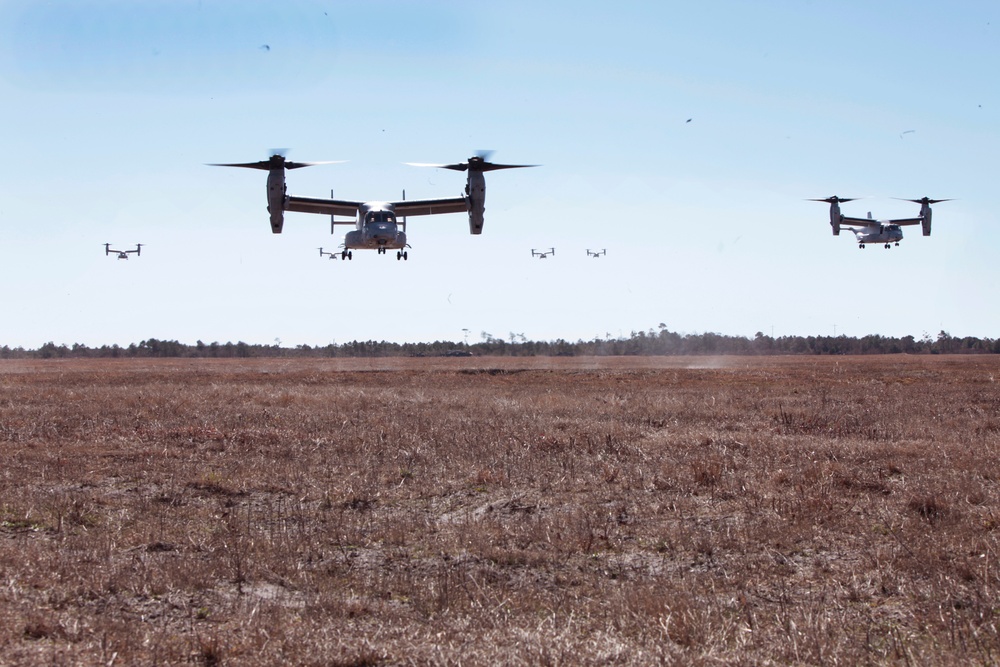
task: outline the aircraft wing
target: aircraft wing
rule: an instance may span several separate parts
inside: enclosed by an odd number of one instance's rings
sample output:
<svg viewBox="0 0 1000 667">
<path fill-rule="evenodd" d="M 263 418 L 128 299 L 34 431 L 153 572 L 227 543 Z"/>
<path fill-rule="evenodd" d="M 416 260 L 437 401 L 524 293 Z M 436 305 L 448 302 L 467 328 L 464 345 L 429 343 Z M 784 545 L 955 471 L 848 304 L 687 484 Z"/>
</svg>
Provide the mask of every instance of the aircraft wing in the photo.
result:
<svg viewBox="0 0 1000 667">
<path fill-rule="evenodd" d="M 468 208 L 466 198 L 462 197 L 451 198 L 418 200 L 406 200 L 391 202 L 397 216 L 415 216 L 467 212 Z"/>
<path fill-rule="evenodd" d="M 362 202 L 290 196 L 286 199 L 284 210 L 288 211 L 332 215 L 355 216 Z"/>
<path fill-rule="evenodd" d="M 917 225 L 923 223 L 923 218 L 918 217 L 916 218 L 896 219 L 888 220 L 884 221 L 885 224 L 908 225 Z"/>
<path fill-rule="evenodd" d="M 842 225 L 854 225 L 864 227 L 876 227 L 884 222 L 867 218 L 861 218 L 842 216 L 840 223 Z"/>
</svg>

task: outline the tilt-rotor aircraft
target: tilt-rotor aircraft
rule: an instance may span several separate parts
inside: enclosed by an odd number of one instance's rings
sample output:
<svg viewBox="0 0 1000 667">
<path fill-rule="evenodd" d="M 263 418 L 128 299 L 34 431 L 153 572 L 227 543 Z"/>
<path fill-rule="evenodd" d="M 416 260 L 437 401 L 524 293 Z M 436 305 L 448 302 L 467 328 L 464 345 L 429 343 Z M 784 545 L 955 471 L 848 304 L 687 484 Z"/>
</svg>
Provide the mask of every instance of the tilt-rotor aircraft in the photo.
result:
<svg viewBox="0 0 1000 667">
<path fill-rule="evenodd" d="M 860 218 L 845 216 L 841 213 L 839 204 L 856 200 L 853 198 L 842 198 L 833 196 L 823 199 L 810 199 L 810 201 L 818 201 L 830 204 L 830 224 L 834 235 L 839 235 L 841 228 L 845 227 L 855 234 L 860 249 L 864 249 L 867 243 L 883 243 L 887 249 L 894 245 L 898 246 L 903 237 L 902 226 L 921 224 L 923 236 L 931 236 L 932 211 L 930 205 L 951 200 L 947 199 L 934 200 L 926 197 L 919 199 L 901 199 L 922 205 L 918 217 L 912 218 L 881 220 L 872 219 L 870 211 L 867 218 Z"/>
<path fill-rule="evenodd" d="M 128 259 L 130 253 L 134 253 L 139 257 L 141 254 L 141 248 L 143 244 L 136 244 L 136 249 L 124 250 L 118 250 L 110 248 L 111 243 L 105 243 L 106 255 L 117 254 L 118 259 Z"/>
<path fill-rule="evenodd" d="M 342 259 L 353 259 L 353 249 L 374 249 L 380 254 L 386 254 L 387 250 L 397 250 L 397 260 L 408 260 L 406 233 L 406 217 L 464 212 L 468 213 L 470 233 L 475 235 L 482 234 L 485 206 L 485 172 L 494 170 L 537 166 L 533 165 L 505 165 L 488 162 L 488 153 L 480 153 L 461 163 L 443 164 L 407 163 L 413 166 L 434 167 L 468 172 L 464 196 L 451 198 L 416 200 L 382 201 L 355 201 L 288 196 L 285 181 L 285 171 L 325 163 L 321 162 L 293 162 L 276 152 L 268 160 L 250 163 L 234 163 L 209 165 L 259 169 L 268 171 L 267 196 L 272 232 L 278 234 L 282 232 L 285 211 L 331 215 L 331 234 L 337 225 L 354 225 L 355 229 L 346 234 L 340 255 Z M 339 221 L 335 216 L 352 216 L 354 221 Z"/>
</svg>

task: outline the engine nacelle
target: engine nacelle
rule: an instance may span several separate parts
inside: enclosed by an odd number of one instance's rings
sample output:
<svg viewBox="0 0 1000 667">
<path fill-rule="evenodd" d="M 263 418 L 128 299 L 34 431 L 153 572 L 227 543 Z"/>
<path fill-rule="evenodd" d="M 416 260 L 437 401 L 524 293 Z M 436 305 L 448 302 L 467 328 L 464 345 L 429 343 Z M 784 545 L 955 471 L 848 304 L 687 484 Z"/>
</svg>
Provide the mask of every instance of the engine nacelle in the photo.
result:
<svg viewBox="0 0 1000 667">
<path fill-rule="evenodd" d="M 922 220 L 921 223 L 923 236 L 930 236 L 931 232 L 932 212 L 929 205 L 925 204 L 922 208 L 921 215 Z"/>
<path fill-rule="evenodd" d="M 283 223 L 283 215 L 286 198 L 285 169 L 283 165 L 281 167 L 269 169 L 267 184 L 267 188 L 268 210 L 270 214 L 270 222 L 273 233 L 278 234 L 282 233 Z"/>
<path fill-rule="evenodd" d="M 485 196 L 486 190 L 484 172 L 470 169 L 468 173 L 466 191 L 469 220 L 470 233 L 476 235 L 481 234 L 483 230 L 485 205 Z"/>
</svg>

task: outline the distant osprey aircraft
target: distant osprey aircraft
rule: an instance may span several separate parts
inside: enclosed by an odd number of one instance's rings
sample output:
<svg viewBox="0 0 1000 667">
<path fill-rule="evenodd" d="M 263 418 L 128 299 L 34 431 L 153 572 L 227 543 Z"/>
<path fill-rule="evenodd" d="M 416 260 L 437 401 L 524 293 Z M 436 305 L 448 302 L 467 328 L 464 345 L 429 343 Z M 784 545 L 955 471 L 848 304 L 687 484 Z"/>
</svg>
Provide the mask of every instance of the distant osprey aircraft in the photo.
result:
<svg viewBox="0 0 1000 667">
<path fill-rule="evenodd" d="M 128 259 L 130 253 L 136 253 L 137 257 L 141 255 L 141 248 L 143 244 L 136 244 L 136 249 L 126 250 L 117 250 L 110 248 L 111 243 L 105 243 L 106 255 L 114 253 L 118 254 L 118 259 Z"/>
<path fill-rule="evenodd" d="M 894 245 L 898 246 L 903 237 L 902 226 L 921 224 L 924 237 L 931 235 L 932 211 L 929 205 L 952 200 L 948 199 L 935 200 L 926 197 L 919 199 L 902 199 L 922 205 L 918 217 L 912 218 L 880 220 L 872 219 L 870 211 L 867 218 L 848 217 L 841 214 L 839 204 L 856 200 L 853 198 L 843 198 L 834 196 L 823 199 L 809 199 L 830 204 L 830 224 L 834 235 L 839 235 L 841 228 L 845 227 L 855 234 L 859 247 L 863 249 L 867 243 L 883 243 L 887 249 Z"/>
</svg>

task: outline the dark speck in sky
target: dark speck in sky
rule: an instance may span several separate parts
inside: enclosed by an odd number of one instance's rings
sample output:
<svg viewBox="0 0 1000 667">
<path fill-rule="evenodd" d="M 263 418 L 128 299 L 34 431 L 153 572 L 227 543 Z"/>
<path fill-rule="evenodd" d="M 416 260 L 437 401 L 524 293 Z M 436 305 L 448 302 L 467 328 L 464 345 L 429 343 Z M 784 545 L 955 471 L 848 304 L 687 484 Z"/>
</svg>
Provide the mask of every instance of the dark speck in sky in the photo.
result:
<svg viewBox="0 0 1000 667">
<path fill-rule="evenodd" d="M 270 47 L 268 44 L 264 44 L 260 46 L 260 50 L 265 51 L 270 51 Z"/>
</svg>

